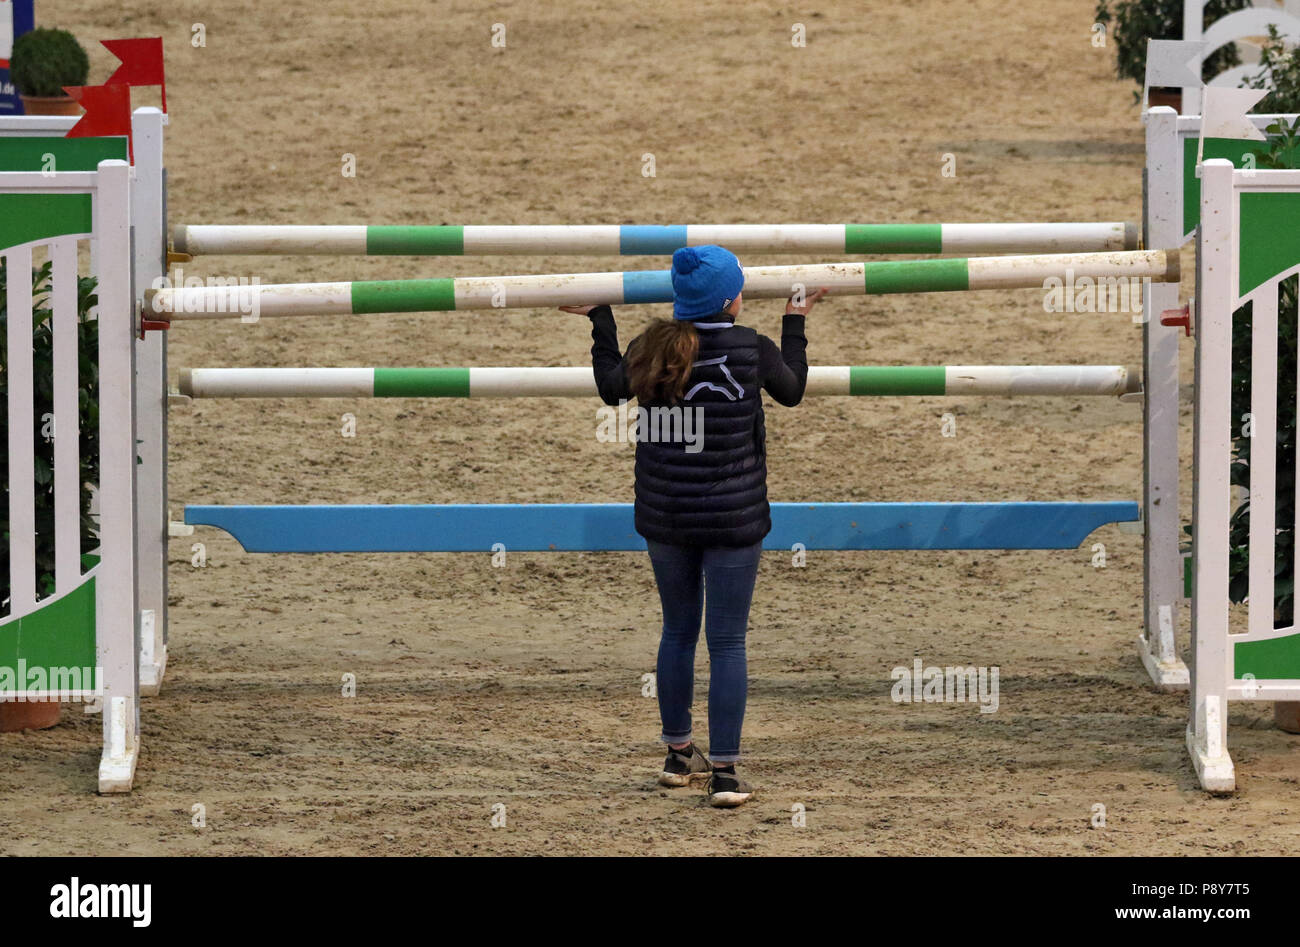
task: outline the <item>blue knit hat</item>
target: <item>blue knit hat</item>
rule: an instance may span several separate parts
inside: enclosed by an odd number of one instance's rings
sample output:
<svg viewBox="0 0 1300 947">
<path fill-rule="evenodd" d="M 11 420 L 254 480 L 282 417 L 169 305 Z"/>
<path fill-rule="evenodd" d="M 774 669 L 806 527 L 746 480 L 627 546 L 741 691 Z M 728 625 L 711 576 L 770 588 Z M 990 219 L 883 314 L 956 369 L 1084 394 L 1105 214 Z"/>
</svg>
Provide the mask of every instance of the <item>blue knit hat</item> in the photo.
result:
<svg viewBox="0 0 1300 947">
<path fill-rule="evenodd" d="M 740 295 L 744 282 L 744 276 L 738 258 L 732 253 L 718 245 L 679 248 L 672 256 L 671 280 L 674 293 L 674 318 L 680 320 L 693 320 L 723 312 Z"/>
</svg>

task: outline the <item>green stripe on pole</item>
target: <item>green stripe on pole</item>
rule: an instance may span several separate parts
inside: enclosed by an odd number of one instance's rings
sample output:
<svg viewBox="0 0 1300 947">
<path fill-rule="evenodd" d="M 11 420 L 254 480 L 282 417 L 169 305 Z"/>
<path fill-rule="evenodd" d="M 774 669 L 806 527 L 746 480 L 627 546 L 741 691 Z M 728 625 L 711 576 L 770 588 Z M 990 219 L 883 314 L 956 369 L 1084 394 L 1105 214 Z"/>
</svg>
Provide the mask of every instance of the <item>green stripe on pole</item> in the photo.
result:
<svg viewBox="0 0 1300 947">
<path fill-rule="evenodd" d="M 885 262 L 873 262 L 864 264 L 864 286 L 866 294 L 884 294 L 922 292 L 962 291 L 969 290 L 968 260 L 963 258 L 950 259 Z"/>
<path fill-rule="evenodd" d="M 465 367 L 441 367 L 437 368 L 375 368 L 374 373 L 374 397 L 459 397 L 468 398 L 470 394 L 470 369 Z"/>
<path fill-rule="evenodd" d="M 464 226 L 367 226 L 366 231 L 366 254 L 371 255 L 464 255 Z"/>
<path fill-rule="evenodd" d="M 875 225 L 847 224 L 845 228 L 845 253 L 942 253 L 942 224 L 885 224 Z"/>
<path fill-rule="evenodd" d="M 856 396 L 895 396 L 944 395 L 946 391 L 946 367 L 940 366 L 851 366 L 850 371 L 849 394 Z"/>
<path fill-rule="evenodd" d="M 351 284 L 352 312 L 358 314 L 440 311 L 451 311 L 456 309 L 454 279 L 450 278 L 439 279 L 355 282 Z"/>
</svg>

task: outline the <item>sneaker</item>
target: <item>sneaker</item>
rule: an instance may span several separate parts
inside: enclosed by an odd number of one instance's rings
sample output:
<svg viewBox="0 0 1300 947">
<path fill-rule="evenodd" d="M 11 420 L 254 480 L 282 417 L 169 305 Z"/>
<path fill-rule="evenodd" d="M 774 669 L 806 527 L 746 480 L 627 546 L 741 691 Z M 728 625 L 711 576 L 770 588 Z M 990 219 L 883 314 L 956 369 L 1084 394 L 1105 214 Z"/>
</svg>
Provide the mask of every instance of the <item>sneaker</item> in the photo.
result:
<svg viewBox="0 0 1300 947">
<path fill-rule="evenodd" d="M 752 797 L 754 789 L 733 772 L 727 772 L 714 769 L 711 774 L 708 789 L 709 804 L 714 807 L 737 807 L 748 801 Z"/>
<path fill-rule="evenodd" d="M 685 787 L 693 782 L 707 779 L 711 771 L 711 764 L 694 743 L 681 750 L 675 750 L 670 748 L 658 781 L 662 785 L 672 787 Z"/>
</svg>

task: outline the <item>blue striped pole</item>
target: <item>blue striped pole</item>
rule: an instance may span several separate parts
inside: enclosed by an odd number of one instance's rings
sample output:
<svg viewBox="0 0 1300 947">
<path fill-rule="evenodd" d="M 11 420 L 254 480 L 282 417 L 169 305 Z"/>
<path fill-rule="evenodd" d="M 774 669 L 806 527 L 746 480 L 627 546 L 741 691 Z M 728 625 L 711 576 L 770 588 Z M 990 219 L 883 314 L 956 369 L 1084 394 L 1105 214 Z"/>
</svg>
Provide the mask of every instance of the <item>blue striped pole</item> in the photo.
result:
<svg viewBox="0 0 1300 947">
<path fill-rule="evenodd" d="M 680 247 L 719 244 L 739 253 L 972 254 L 1091 252 L 1138 249 L 1137 225 L 1123 222 L 1047 223 L 1003 223 L 644 225 L 371 226 L 361 225 L 184 225 L 172 230 L 173 250 L 192 255 L 234 254 L 329 255 L 668 255 Z"/>
</svg>

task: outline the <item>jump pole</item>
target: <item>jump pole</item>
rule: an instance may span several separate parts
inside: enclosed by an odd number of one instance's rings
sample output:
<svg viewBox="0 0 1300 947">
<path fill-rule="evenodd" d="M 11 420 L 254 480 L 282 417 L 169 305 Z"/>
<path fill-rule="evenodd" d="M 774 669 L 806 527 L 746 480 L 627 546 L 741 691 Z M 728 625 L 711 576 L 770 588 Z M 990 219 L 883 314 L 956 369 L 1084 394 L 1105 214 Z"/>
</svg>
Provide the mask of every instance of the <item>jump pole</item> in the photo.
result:
<svg viewBox="0 0 1300 947">
<path fill-rule="evenodd" d="M 180 394 L 193 398 L 351 397 L 356 398 L 420 397 L 431 398 L 593 397 L 598 395 L 590 367 L 436 367 L 432 368 L 205 368 L 181 370 L 179 382 Z M 1121 366 L 842 366 L 809 368 L 807 396 L 1096 396 L 1132 394 L 1141 390 L 1139 371 Z"/>
<path fill-rule="evenodd" d="M 933 253 L 997 254 L 1002 253 L 1082 252 L 1138 249 L 1138 231 L 1135 223 L 1105 222 L 1099 223 L 776 224 L 700 225 L 415 226 L 183 225 L 172 230 L 172 250 L 191 255 L 398 255 L 421 256 L 460 255 L 666 255 L 681 247 L 720 244 L 736 252 L 757 253 L 817 252 L 854 254 Z"/>
<path fill-rule="evenodd" d="M 543 275 L 150 289 L 144 293 L 146 310 L 171 320 L 276 316 L 362 314 L 532 308 L 575 305 L 668 303 L 674 299 L 669 270 Z M 1156 282 L 1179 282 L 1179 254 L 1158 250 L 1096 253 L 961 258 L 889 262 L 828 263 L 745 268 L 744 294 L 747 299 L 786 298 L 801 286 L 807 293 L 826 286 L 832 295 L 866 295 L 1044 287 L 1049 278 L 1068 284 L 1084 279 L 1150 279 Z"/>
</svg>

